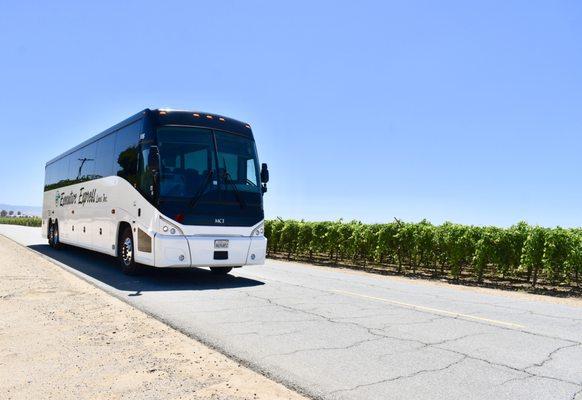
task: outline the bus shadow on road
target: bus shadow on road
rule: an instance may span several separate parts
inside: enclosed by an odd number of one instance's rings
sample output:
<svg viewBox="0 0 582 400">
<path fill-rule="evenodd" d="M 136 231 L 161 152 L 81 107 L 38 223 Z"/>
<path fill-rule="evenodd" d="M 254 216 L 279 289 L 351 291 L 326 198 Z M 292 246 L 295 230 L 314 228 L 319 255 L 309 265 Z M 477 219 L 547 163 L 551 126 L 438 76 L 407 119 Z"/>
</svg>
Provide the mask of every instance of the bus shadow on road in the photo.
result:
<svg viewBox="0 0 582 400">
<path fill-rule="evenodd" d="M 136 276 L 128 276 L 123 274 L 114 257 L 83 249 L 67 246 L 60 250 L 55 250 L 47 245 L 36 244 L 28 247 L 83 274 L 118 290 L 135 292 L 129 296 L 139 296 L 142 292 L 153 291 L 198 290 L 211 290 L 232 289 L 265 285 L 262 281 L 236 276 L 236 269 L 233 270 L 232 275 L 220 276 L 212 274 L 208 269 L 184 268 L 161 268 L 145 267 L 143 274 Z"/>
</svg>

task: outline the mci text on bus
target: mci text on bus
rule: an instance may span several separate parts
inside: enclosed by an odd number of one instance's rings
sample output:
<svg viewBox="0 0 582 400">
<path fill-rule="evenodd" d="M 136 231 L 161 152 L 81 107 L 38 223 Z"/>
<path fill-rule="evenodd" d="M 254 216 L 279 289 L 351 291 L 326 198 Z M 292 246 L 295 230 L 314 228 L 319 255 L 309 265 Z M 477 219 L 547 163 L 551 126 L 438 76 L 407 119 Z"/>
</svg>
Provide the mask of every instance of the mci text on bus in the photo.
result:
<svg viewBox="0 0 582 400">
<path fill-rule="evenodd" d="M 81 247 L 118 257 L 123 271 L 130 274 L 139 272 L 143 264 L 158 267 L 209 267 L 215 273 L 226 274 L 234 267 L 264 263 L 266 252 L 263 199 L 269 177 L 266 164 L 259 165 L 254 138 L 250 125 L 224 116 L 199 112 L 146 109 L 69 150 L 46 163 L 42 221 L 43 235 L 54 249 L 66 244 Z"/>
</svg>

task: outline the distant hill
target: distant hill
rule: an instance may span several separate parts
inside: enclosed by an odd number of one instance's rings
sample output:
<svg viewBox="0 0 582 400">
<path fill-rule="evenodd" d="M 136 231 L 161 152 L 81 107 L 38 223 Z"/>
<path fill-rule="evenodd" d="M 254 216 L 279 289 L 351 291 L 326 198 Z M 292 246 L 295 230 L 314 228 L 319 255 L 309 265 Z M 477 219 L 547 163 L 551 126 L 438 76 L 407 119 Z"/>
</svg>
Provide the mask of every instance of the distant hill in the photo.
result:
<svg viewBox="0 0 582 400">
<path fill-rule="evenodd" d="M 42 213 L 42 207 L 32 206 L 8 205 L 10 204 L 0 204 L 0 210 L 13 211 L 14 211 L 15 214 L 19 211 L 23 214 L 35 216 L 40 216 Z"/>
</svg>

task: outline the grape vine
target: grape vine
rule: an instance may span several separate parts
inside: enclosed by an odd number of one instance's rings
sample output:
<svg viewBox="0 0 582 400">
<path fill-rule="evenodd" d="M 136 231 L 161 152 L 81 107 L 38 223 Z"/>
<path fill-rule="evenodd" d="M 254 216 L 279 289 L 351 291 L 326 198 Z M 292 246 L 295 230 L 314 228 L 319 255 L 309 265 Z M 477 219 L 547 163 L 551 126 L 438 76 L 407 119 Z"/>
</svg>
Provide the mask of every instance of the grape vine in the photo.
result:
<svg viewBox="0 0 582 400">
<path fill-rule="evenodd" d="M 356 266 L 392 269 L 395 273 L 418 274 L 428 274 L 434 277 L 447 277 L 456 281 L 469 279 L 480 283 L 488 279 L 520 280 L 535 287 L 540 280 L 555 285 L 568 285 L 578 287 L 582 268 L 582 229 L 547 228 L 529 225 L 521 222 L 508 228 L 470 226 L 447 222 L 440 225 L 434 225 L 425 220 L 415 223 L 405 222 L 398 220 L 384 224 L 365 224 L 358 221 L 336 221 L 316 222 L 276 219 L 266 221 L 265 234 L 268 240 L 268 254 L 275 253 L 288 259 L 304 260 Z"/>
</svg>

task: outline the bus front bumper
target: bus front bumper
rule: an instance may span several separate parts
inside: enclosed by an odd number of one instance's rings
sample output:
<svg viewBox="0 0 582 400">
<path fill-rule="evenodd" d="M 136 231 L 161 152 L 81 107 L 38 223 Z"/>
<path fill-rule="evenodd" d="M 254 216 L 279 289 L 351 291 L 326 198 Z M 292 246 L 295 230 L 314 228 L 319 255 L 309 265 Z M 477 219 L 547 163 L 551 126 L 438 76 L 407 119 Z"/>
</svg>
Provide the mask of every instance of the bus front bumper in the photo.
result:
<svg viewBox="0 0 582 400">
<path fill-rule="evenodd" d="M 181 236 L 155 235 L 155 267 L 236 267 L 246 265 L 257 265 L 264 264 L 265 260 L 267 241 L 264 236 L 243 237 L 191 236 Z M 224 248 L 216 248 L 216 240 L 224 241 L 228 240 L 228 245 Z"/>
</svg>

